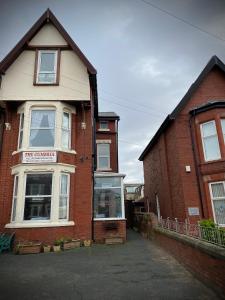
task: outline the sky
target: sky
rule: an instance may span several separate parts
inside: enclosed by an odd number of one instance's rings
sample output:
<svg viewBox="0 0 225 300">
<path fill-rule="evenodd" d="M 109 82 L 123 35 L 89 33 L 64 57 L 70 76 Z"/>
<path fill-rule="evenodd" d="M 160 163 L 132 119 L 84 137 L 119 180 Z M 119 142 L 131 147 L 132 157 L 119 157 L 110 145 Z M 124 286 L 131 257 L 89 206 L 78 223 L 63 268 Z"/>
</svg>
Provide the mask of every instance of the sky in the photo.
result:
<svg viewBox="0 0 225 300">
<path fill-rule="evenodd" d="M 138 158 L 165 118 L 179 102 L 190 86 L 213 55 L 217 55 L 225 63 L 225 1 L 221 0 L 115 0 L 24 0 L 0 0 L 0 61 L 10 51 L 46 9 L 50 8 L 78 46 L 98 71 L 98 81 L 99 111 L 114 111 L 120 116 L 119 129 L 119 164 L 120 172 L 126 174 L 125 182 L 130 183 L 143 182 L 143 167 Z"/>
</svg>

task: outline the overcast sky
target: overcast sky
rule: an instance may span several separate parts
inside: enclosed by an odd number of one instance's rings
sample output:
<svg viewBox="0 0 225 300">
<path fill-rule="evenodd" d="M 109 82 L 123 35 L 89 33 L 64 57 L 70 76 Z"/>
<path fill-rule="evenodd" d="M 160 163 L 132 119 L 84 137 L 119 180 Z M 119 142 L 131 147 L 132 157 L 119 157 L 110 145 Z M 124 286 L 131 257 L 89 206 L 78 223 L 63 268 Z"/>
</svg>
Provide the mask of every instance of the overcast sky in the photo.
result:
<svg viewBox="0 0 225 300">
<path fill-rule="evenodd" d="M 125 182 L 143 182 L 142 163 L 137 161 L 139 156 L 164 119 L 178 103 L 191 84 L 199 74 L 212 55 L 216 55 L 225 62 L 225 0 L 126 0 L 114 1 L 104 0 L 82 0 L 78 1 L 74 0 L 0 0 L 0 60 L 4 57 L 48 7 L 50 8 L 71 36 L 98 71 L 99 111 L 114 111 L 122 117 L 119 126 L 119 152 L 120 172 L 127 174 Z"/>
</svg>

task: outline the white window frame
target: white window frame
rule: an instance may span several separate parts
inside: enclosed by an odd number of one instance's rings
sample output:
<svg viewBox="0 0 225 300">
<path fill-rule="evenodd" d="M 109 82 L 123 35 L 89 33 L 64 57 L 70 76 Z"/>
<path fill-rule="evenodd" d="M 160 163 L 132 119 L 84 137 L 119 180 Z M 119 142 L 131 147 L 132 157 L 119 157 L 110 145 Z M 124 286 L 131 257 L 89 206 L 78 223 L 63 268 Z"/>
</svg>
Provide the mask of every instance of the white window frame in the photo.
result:
<svg viewBox="0 0 225 300">
<path fill-rule="evenodd" d="M 63 110 L 62 115 L 62 119 L 61 124 L 62 124 L 61 128 L 62 126 L 61 131 L 61 141 L 62 149 L 71 149 L 71 121 L 72 117 L 71 116 L 71 112 L 67 111 L 68 110 Z M 63 141 L 63 132 L 65 132 L 69 133 L 69 140 L 68 147 L 64 147 L 63 144 L 62 139 Z M 63 125 L 63 119 L 64 113 L 68 114 L 69 116 L 69 126 L 68 128 L 64 128 Z"/>
<path fill-rule="evenodd" d="M 22 146 L 23 147 L 19 148 L 19 141 L 18 139 L 18 143 L 17 150 L 12 153 L 15 154 L 24 151 L 28 151 L 33 150 L 31 151 L 52 150 L 66 152 L 76 154 L 76 150 L 71 148 L 71 142 L 72 135 L 70 131 L 70 148 L 68 149 L 62 147 L 62 116 L 63 112 L 70 113 L 70 130 L 71 132 L 72 120 L 72 114 L 76 114 L 76 109 L 70 105 L 59 101 L 27 101 L 19 107 L 17 113 L 20 114 L 24 111 L 24 120 L 23 137 Z M 55 143 L 54 147 L 30 147 L 30 134 L 31 118 L 31 114 L 32 110 L 49 110 L 55 110 Z M 18 138 L 19 139 L 19 135 Z"/>
<path fill-rule="evenodd" d="M 209 161 L 220 160 L 221 158 L 221 154 L 219 142 L 218 137 L 217 129 L 215 120 L 210 120 L 212 121 L 205 122 L 201 124 L 200 125 L 201 137 L 203 150 L 204 156 L 205 161 Z M 212 137 L 212 136 L 216 136 L 218 145 L 219 152 L 220 156 L 216 158 L 211 159 L 207 159 L 206 155 L 206 151 L 204 141 L 205 138 Z M 209 123 L 213 123 L 215 126 L 216 134 L 205 137 L 203 135 L 203 125 L 207 124 Z"/>
<path fill-rule="evenodd" d="M 32 165 L 29 166 L 22 164 L 12 167 L 12 175 L 18 176 L 18 188 L 17 203 L 16 210 L 15 221 L 10 220 L 12 221 L 4 226 L 7 228 L 28 228 L 51 227 L 66 226 L 70 226 L 74 225 L 74 221 L 69 219 L 69 208 L 70 196 L 68 192 L 68 196 L 67 207 L 68 211 L 67 213 L 68 219 L 59 219 L 59 204 L 60 186 L 61 174 L 68 174 L 69 178 L 68 184 L 68 188 L 70 191 L 70 175 L 75 172 L 75 166 L 64 164 L 52 163 L 44 166 Z M 24 220 L 24 215 L 26 187 L 26 180 L 27 174 L 46 174 L 48 173 L 52 173 L 52 189 L 51 206 L 50 219 L 42 220 Z M 12 207 L 13 210 L 13 204 Z M 11 213 L 12 216 L 12 210 Z"/>
<path fill-rule="evenodd" d="M 215 184 L 220 184 L 222 183 L 224 187 L 224 191 L 225 189 L 225 181 L 219 181 L 215 182 L 210 182 L 209 185 L 209 189 L 210 193 L 211 203 L 213 214 L 214 222 L 220 226 L 223 227 L 225 226 L 225 224 L 219 224 L 217 223 L 215 211 L 214 206 L 214 201 L 221 200 L 225 199 L 225 197 L 213 197 L 212 189 L 212 185 Z"/>
<path fill-rule="evenodd" d="M 29 127 L 29 149 L 37 149 L 42 150 L 47 149 L 51 149 L 51 150 L 55 148 L 56 140 L 56 117 L 57 111 L 55 107 L 33 107 L 35 108 L 31 108 L 29 118 L 30 118 Z M 30 142 L 31 130 L 52 130 L 50 129 L 54 129 L 54 144 L 51 148 L 51 146 L 42 147 L 44 146 L 30 146 Z M 32 116 L 32 112 L 35 111 L 41 111 L 41 110 L 45 111 L 49 110 L 50 111 L 54 111 L 55 113 L 55 121 L 54 126 L 53 128 L 47 127 L 41 127 L 31 128 Z"/>
<path fill-rule="evenodd" d="M 111 170 L 110 167 L 110 161 L 111 157 L 110 152 L 110 143 L 106 142 L 104 143 L 97 143 L 97 170 Z M 107 155 L 99 156 L 99 144 L 100 146 L 103 145 L 108 145 L 109 151 L 109 155 L 105 156 Z M 108 158 L 108 166 L 105 168 L 101 168 L 99 162 L 99 158 L 101 157 Z"/>
<path fill-rule="evenodd" d="M 18 200 L 18 196 L 19 182 L 19 176 L 17 175 L 14 176 L 13 192 L 12 206 L 11 215 L 11 222 L 15 222 L 16 216 L 17 204 Z M 16 186 L 16 181 L 17 183 L 17 193 L 15 196 Z"/>
<path fill-rule="evenodd" d="M 25 116 L 24 111 L 21 111 L 20 114 L 19 128 L 18 143 L 17 145 L 18 149 L 24 148 L 23 147 L 24 131 Z M 21 143 L 20 145 L 21 134 L 22 132 L 22 138 Z M 22 123 L 22 117 L 23 119 L 23 127 L 21 127 Z"/>
<path fill-rule="evenodd" d="M 53 172 L 29 172 L 25 174 L 25 178 L 24 191 L 23 196 L 24 194 L 23 212 L 23 220 L 21 221 L 28 223 L 36 222 L 39 223 L 49 222 L 52 218 L 52 214 L 53 202 L 53 189 L 55 180 L 54 176 L 55 177 Z M 45 220 L 24 220 L 25 200 L 26 196 L 27 198 L 26 193 L 27 175 L 40 175 L 42 174 L 51 174 L 52 176 L 52 182 L 51 195 L 39 195 L 42 197 L 51 197 L 51 203 L 50 214 L 50 218 Z M 27 196 L 30 197 L 39 197 L 37 196 Z"/>
<path fill-rule="evenodd" d="M 97 221 L 116 220 L 124 220 L 125 218 L 125 208 L 124 197 L 124 193 L 123 176 L 116 176 L 110 175 L 108 176 L 95 176 L 95 178 L 99 178 L 110 177 L 108 178 L 115 177 L 120 177 L 121 183 L 121 185 L 116 187 L 110 187 L 110 189 L 116 189 L 121 188 L 121 207 L 122 217 L 118 218 L 117 217 L 109 218 L 95 218 L 93 219 Z M 99 190 L 104 189 L 103 187 L 94 187 L 95 190 Z"/>
<path fill-rule="evenodd" d="M 155 198 L 156 202 L 157 213 L 158 221 L 160 221 L 161 215 L 160 210 L 160 206 L 158 194 L 155 194 Z"/>
<path fill-rule="evenodd" d="M 66 197 L 67 199 L 67 203 L 66 201 L 67 207 L 67 217 L 64 219 L 59 218 L 59 222 L 64 221 L 69 219 L 69 206 L 70 190 L 70 175 L 67 173 L 61 172 L 60 175 L 60 187 L 59 200 L 60 202 L 60 197 Z M 62 178 L 63 174 L 65 176 L 67 176 L 67 193 L 66 195 L 61 193 L 62 189 L 61 191 L 62 182 Z M 60 209 L 60 204 L 59 207 Z"/>
<path fill-rule="evenodd" d="M 37 66 L 36 83 L 39 84 L 55 84 L 57 79 L 57 68 L 58 54 L 58 50 L 38 50 L 38 57 Z M 41 72 L 40 69 L 41 61 L 41 57 L 42 53 L 54 53 L 54 72 L 49 71 Z M 41 73 L 46 74 L 54 74 L 54 81 L 39 81 L 39 74 L 43 74 Z"/>
</svg>

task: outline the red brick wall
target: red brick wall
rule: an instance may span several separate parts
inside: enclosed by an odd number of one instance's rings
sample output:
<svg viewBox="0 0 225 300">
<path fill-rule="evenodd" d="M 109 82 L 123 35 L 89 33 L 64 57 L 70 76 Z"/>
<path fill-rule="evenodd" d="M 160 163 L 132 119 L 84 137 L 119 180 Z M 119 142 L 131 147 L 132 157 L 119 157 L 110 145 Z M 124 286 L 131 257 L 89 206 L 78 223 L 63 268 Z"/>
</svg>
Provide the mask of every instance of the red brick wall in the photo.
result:
<svg viewBox="0 0 225 300">
<path fill-rule="evenodd" d="M 58 161 L 71 164 L 76 166 L 75 174 L 71 174 L 70 187 L 70 207 L 69 220 L 73 220 L 75 222 L 75 226 L 66 227 L 21 229 L 11 230 L 16 232 L 16 239 L 32 239 L 50 242 L 62 236 L 71 236 L 83 239 L 91 239 L 92 201 L 92 133 L 91 110 L 86 110 L 86 122 L 87 126 L 86 130 L 81 130 L 81 113 L 77 107 L 77 114 L 72 117 L 72 148 L 76 150 L 77 154 L 75 155 L 61 152 L 58 156 Z M 11 167 L 19 162 L 19 155 L 12 156 L 12 152 L 17 150 L 17 146 L 19 122 L 19 117 L 16 111 L 17 110 L 16 106 L 10 106 L 7 110 L 8 120 L 6 121 L 11 123 L 11 130 L 9 131 L 4 130 L 3 145 L 0 162 L 0 231 L 5 231 L 4 225 L 10 222 L 13 188 L 13 177 L 11 174 Z"/>
<path fill-rule="evenodd" d="M 108 171 L 113 172 L 118 172 L 118 151 L 117 138 L 117 134 L 115 124 L 116 124 L 115 121 L 108 121 L 110 131 L 98 131 L 99 127 L 99 122 L 97 122 L 96 127 L 97 128 L 96 137 L 97 140 L 111 140 L 110 149 L 110 166 L 111 170 Z"/>
<path fill-rule="evenodd" d="M 119 221 L 114 220 L 112 221 L 94 221 L 94 239 L 95 241 L 100 243 L 104 243 L 105 239 L 106 238 L 115 237 L 119 237 L 123 238 L 124 242 L 126 239 L 126 220 L 117 220 Z M 116 223 L 118 224 L 118 228 L 116 229 L 107 230 L 106 231 L 105 226 L 107 223 Z"/>
<path fill-rule="evenodd" d="M 225 99 L 225 75 L 215 67 L 205 78 L 186 106 L 180 113 L 172 124 L 166 129 L 152 149 L 146 156 L 144 160 L 145 196 L 150 200 L 152 209 L 156 212 L 155 201 L 155 194 L 157 193 L 159 198 L 161 213 L 163 217 L 176 217 L 182 220 L 188 217 L 191 222 L 195 222 L 199 217 L 192 217 L 188 216 L 188 207 L 199 207 L 200 211 L 200 217 L 203 216 L 201 209 L 201 202 L 199 194 L 191 136 L 189 125 L 189 111 L 196 106 L 201 105 L 210 101 Z M 203 200 L 203 210 L 205 218 L 213 217 L 212 214 L 211 201 L 209 197 L 207 182 L 214 180 L 215 176 L 221 180 L 224 180 L 225 166 L 225 146 L 221 163 L 204 163 L 202 159 L 203 155 L 202 148 L 198 126 L 202 120 L 213 119 L 216 115 L 225 116 L 225 110 L 219 110 L 212 110 L 197 116 L 197 120 L 193 127 L 193 131 L 197 153 L 196 154 L 200 172 L 200 183 Z M 184 170 L 187 165 L 191 167 L 191 171 L 189 174 Z"/>
<path fill-rule="evenodd" d="M 221 259 L 215 257 L 206 253 L 199 249 L 193 246 L 185 244 L 177 240 L 170 238 L 163 234 L 155 232 L 154 237 L 157 243 L 173 255 L 178 261 L 184 265 L 200 279 L 207 283 L 209 285 L 214 288 L 217 287 L 221 289 L 225 292 L 225 260 L 221 258 Z"/>
</svg>

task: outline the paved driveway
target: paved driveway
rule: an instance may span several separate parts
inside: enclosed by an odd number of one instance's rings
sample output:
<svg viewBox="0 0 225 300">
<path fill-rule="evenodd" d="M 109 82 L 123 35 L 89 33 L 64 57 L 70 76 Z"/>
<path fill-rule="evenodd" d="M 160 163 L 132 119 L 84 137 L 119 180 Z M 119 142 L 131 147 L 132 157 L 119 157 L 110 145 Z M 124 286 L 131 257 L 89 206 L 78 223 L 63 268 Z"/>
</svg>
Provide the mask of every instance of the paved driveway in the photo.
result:
<svg viewBox="0 0 225 300">
<path fill-rule="evenodd" d="M 196 279 L 169 255 L 150 241 L 145 240 L 138 234 L 134 232 L 129 232 L 128 237 L 128 242 L 124 245 L 116 245 L 112 246 L 100 245 L 96 245 L 90 248 L 80 248 L 64 252 L 34 255 L 27 255 L 21 256 L 10 254 L 4 254 L 0 255 L 0 299 L 21 299 L 49 299 L 53 300 L 60 299 L 85 299 L 99 299 L 130 299 L 183 299 L 218 299 L 215 294 Z"/>
</svg>

